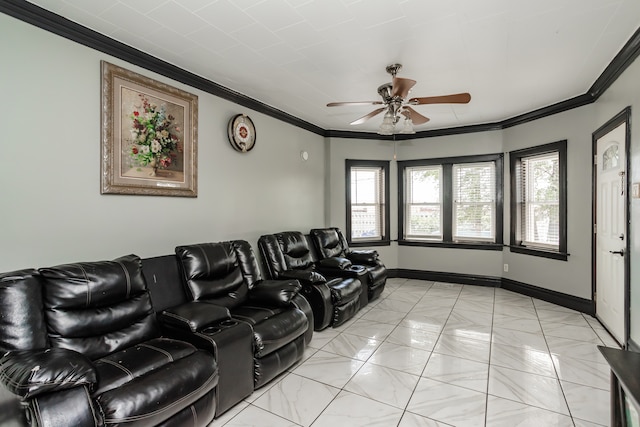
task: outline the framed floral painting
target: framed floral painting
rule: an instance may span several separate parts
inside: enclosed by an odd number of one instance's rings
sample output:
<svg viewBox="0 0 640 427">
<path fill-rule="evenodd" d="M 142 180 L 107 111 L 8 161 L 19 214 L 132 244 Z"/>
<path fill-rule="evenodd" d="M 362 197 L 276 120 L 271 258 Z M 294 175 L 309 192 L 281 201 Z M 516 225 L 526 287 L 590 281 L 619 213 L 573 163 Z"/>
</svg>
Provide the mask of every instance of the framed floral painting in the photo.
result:
<svg viewBox="0 0 640 427">
<path fill-rule="evenodd" d="M 198 97 L 192 94 L 106 62 L 101 61 L 102 85 L 101 102 L 102 118 L 101 141 L 101 193 L 197 197 L 197 131 Z"/>
</svg>

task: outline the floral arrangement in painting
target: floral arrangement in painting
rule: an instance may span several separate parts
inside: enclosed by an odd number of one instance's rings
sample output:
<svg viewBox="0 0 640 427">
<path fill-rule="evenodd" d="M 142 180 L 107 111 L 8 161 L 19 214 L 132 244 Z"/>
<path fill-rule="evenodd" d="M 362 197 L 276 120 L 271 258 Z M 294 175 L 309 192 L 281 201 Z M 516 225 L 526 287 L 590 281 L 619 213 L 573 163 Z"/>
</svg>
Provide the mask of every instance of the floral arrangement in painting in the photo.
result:
<svg viewBox="0 0 640 427">
<path fill-rule="evenodd" d="M 145 95 L 139 94 L 142 103 L 130 116 L 133 122 L 131 132 L 133 143 L 131 149 L 131 156 L 140 166 L 152 166 L 154 176 L 158 168 L 167 168 L 177 159 L 177 153 L 182 151 L 181 143 L 177 134 L 181 129 L 175 125 L 175 117 L 165 112 L 165 107 L 151 104 Z"/>
</svg>

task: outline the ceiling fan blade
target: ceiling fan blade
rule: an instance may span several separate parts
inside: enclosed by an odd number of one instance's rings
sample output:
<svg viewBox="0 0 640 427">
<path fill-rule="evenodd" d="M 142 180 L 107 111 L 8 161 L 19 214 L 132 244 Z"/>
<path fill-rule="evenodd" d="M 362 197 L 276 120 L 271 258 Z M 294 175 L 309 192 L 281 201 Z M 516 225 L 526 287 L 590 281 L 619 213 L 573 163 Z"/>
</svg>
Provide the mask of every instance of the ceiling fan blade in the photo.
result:
<svg viewBox="0 0 640 427">
<path fill-rule="evenodd" d="M 383 102 L 381 101 L 363 101 L 359 102 L 332 102 L 327 104 L 327 107 L 342 106 L 363 105 L 376 105 L 383 104 Z"/>
<path fill-rule="evenodd" d="M 469 93 L 459 93 L 450 95 L 427 97 L 417 97 L 409 99 L 408 103 L 414 105 L 429 104 L 452 103 L 457 103 L 464 104 L 470 102 L 471 96 Z"/>
<path fill-rule="evenodd" d="M 375 110 L 368 114 L 350 123 L 350 125 L 354 125 L 361 124 L 380 113 L 385 110 L 386 110 L 386 106 Z"/>
<path fill-rule="evenodd" d="M 419 125 L 426 123 L 430 120 L 428 117 L 422 115 L 412 108 L 408 106 L 404 106 L 403 109 L 402 114 L 406 117 L 410 118 L 411 120 L 414 124 Z"/>
<path fill-rule="evenodd" d="M 392 89 L 391 96 L 394 97 L 398 96 L 403 99 L 407 96 L 410 90 L 417 82 L 414 80 L 403 78 L 393 77 Z"/>
</svg>

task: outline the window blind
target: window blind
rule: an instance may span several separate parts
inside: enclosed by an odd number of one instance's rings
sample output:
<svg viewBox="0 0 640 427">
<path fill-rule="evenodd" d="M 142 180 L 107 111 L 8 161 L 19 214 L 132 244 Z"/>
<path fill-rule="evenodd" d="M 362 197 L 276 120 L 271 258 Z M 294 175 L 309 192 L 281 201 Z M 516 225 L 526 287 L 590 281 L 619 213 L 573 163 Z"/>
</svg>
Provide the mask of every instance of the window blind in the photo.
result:
<svg viewBox="0 0 640 427">
<path fill-rule="evenodd" d="M 496 207 L 495 196 L 495 165 L 492 161 L 483 163 L 453 164 L 453 240 L 458 241 L 495 241 L 495 211 Z"/>
<path fill-rule="evenodd" d="M 442 219 L 442 166 L 410 167 L 406 169 L 406 206 L 405 210 L 407 227 L 405 233 L 405 238 L 442 239 L 443 234 Z"/>
<path fill-rule="evenodd" d="M 364 239 L 382 239 L 383 231 L 385 226 L 384 221 L 384 196 L 385 192 L 384 183 L 384 172 L 382 168 L 378 167 L 351 167 L 351 232 L 353 240 Z"/>
<path fill-rule="evenodd" d="M 520 228 L 522 245 L 528 246 L 557 249 L 559 245 L 559 156 L 558 151 L 522 158 L 519 165 L 518 178 L 518 203 L 520 218 Z"/>
</svg>

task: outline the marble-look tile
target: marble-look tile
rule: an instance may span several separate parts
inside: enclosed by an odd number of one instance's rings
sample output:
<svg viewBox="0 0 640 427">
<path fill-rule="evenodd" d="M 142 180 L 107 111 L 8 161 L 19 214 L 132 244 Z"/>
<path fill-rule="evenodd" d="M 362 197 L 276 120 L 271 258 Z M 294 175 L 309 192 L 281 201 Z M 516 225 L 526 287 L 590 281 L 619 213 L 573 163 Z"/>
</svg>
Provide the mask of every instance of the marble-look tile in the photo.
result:
<svg viewBox="0 0 640 427">
<path fill-rule="evenodd" d="M 460 291 L 465 285 L 456 283 L 442 282 L 435 281 L 431 289 L 439 289 L 456 290 Z"/>
<path fill-rule="evenodd" d="M 420 378 L 420 376 L 398 371 L 371 363 L 366 363 L 347 384 L 343 389 L 354 393 L 401 409 L 405 408 Z"/>
<path fill-rule="evenodd" d="M 407 411 L 405 411 L 398 427 L 443 427 L 452 426 L 449 424 L 447 424 L 415 414 Z"/>
<path fill-rule="evenodd" d="M 396 288 L 400 286 L 408 281 L 408 279 L 402 278 L 388 278 L 385 285 L 385 288 Z"/>
<path fill-rule="evenodd" d="M 388 299 L 409 302 L 415 303 L 423 297 L 427 290 L 421 290 L 405 286 L 403 286 L 392 293 L 387 297 Z"/>
<path fill-rule="evenodd" d="M 432 318 L 432 317 L 409 313 L 399 324 L 399 326 L 417 329 L 430 332 L 439 334 L 443 328 L 446 320 L 446 318 L 444 319 Z"/>
<path fill-rule="evenodd" d="M 330 341 L 340 334 L 340 332 L 336 330 L 331 328 L 326 329 L 321 331 L 314 331 L 311 341 L 308 346 L 316 349 L 320 349 Z"/>
<path fill-rule="evenodd" d="M 297 424 L 257 407 L 250 405 L 235 416 L 227 423 L 223 425 L 226 427 L 262 427 L 266 426 L 275 427 L 298 427 Z"/>
<path fill-rule="evenodd" d="M 369 360 L 369 358 L 382 342 L 378 340 L 345 333 L 339 335 L 323 347 L 322 350 L 328 352 L 347 357 L 363 361 Z"/>
<path fill-rule="evenodd" d="M 399 346 L 391 343 L 385 342 L 376 350 L 368 362 L 419 376 L 422 372 L 431 354 L 431 352 L 415 348 L 403 346 Z"/>
<path fill-rule="evenodd" d="M 602 424 L 598 424 L 575 418 L 573 418 L 575 427 L 607 427 L 603 425 Z"/>
<path fill-rule="evenodd" d="M 563 312 L 570 313 L 574 312 L 574 310 L 561 306 L 545 301 L 534 298 L 533 297 L 533 302 L 536 309 L 559 311 Z"/>
<path fill-rule="evenodd" d="M 489 363 L 490 343 L 483 340 L 476 340 L 467 338 L 463 338 L 447 335 L 441 335 L 434 349 L 434 353 L 444 354 L 469 359 L 485 363 Z"/>
<path fill-rule="evenodd" d="M 411 289 L 420 289 L 425 291 L 425 292 L 429 290 L 434 284 L 434 282 L 430 281 L 421 280 L 413 279 L 408 279 L 405 283 L 404 281 L 403 287 L 405 287 Z"/>
<path fill-rule="evenodd" d="M 602 389 L 608 391 L 610 388 L 610 369 L 609 365 L 585 360 L 576 359 L 564 356 L 554 355 L 553 360 L 557 371 L 558 377 L 561 381 L 566 381 L 579 384 Z"/>
<path fill-rule="evenodd" d="M 519 402 L 566 415 L 570 415 L 559 383 L 557 379 L 496 366 L 490 366 L 488 393 L 492 395 Z"/>
<path fill-rule="evenodd" d="M 289 372 L 295 369 L 295 368 L 303 363 L 319 350 L 318 349 L 308 346 L 307 346 L 304 351 L 302 356 L 300 360 L 290 367 L 288 369 Z"/>
<path fill-rule="evenodd" d="M 419 300 L 416 304 L 416 307 L 439 307 L 452 309 L 457 301 L 457 297 L 450 297 L 446 298 L 442 297 L 438 297 L 437 295 L 431 296 L 428 291 L 424 297 Z"/>
<path fill-rule="evenodd" d="M 241 401 L 217 418 L 207 425 L 207 427 L 221 427 L 225 425 L 232 419 L 246 408 L 249 406 L 249 402 Z"/>
<path fill-rule="evenodd" d="M 428 379 L 422 377 L 407 407 L 408 411 L 442 422 L 461 427 L 465 426 L 476 427 L 484 424 L 486 403 L 486 394 L 468 389 Z"/>
<path fill-rule="evenodd" d="M 417 300 L 409 301 L 405 301 L 394 299 L 387 298 L 387 299 L 381 301 L 375 306 L 377 309 L 393 311 L 402 313 L 406 314 L 413 308 Z"/>
<path fill-rule="evenodd" d="M 427 317 L 439 321 L 446 321 L 449 317 L 452 311 L 451 307 L 424 306 L 423 306 L 418 303 L 407 315 L 414 315 Z"/>
<path fill-rule="evenodd" d="M 532 305 L 530 306 L 524 306 L 507 303 L 500 301 L 497 296 L 494 309 L 494 313 L 499 315 L 503 315 L 523 318 L 538 319 L 535 309 Z"/>
<path fill-rule="evenodd" d="M 507 305 L 523 307 L 530 309 L 534 309 L 534 305 L 531 298 L 524 295 L 522 295 L 509 291 L 502 290 L 496 288 L 494 300 L 496 306 L 501 305 Z"/>
<path fill-rule="evenodd" d="M 492 314 L 494 310 L 494 304 L 493 299 L 486 301 L 481 300 L 477 298 L 471 299 L 466 299 L 459 297 L 454 307 L 454 311 L 465 312 L 469 311 L 473 312 L 477 312 L 486 313 Z"/>
<path fill-rule="evenodd" d="M 589 342 L 596 344 L 601 344 L 601 341 L 594 331 L 591 327 L 584 327 L 568 325 L 564 324 L 541 321 L 541 324 L 544 334 L 548 336 L 553 336 Z"/>
<path fill-rule="evenodd" d="M 499 366 L 550 377 L 556 377 L 556 373 L 551 356 L 548 352 L 543 352 L 524 346 L 513 346 L 494 343 L 491 349 L 491 357 L 490 361 L 491 365 Z"/>
<path fill-rule="evenodd" d="M 406 314 L 401 312 L 392 311 L 374 307 L 366 313 L 361 316 L 361 319 L 369 320 L 382 323 L 387 323 L 393 325 L 397 325 L 404 318 Z"/>
<path fill-rule="evenodd" d="M 498 328 L 509 329 L 538 334 L 542 334 L 542 330 L 538 319 L 516 317 L 512 316 L 498 314 L 494 314 L 493 322 L 493 326 Z"/>
<path fill-rule="evenodd" d="M 467 309 L 459 307 L 460 301 L 454 306 L 454 307 L 447 321 L 447 324 L 451 324 L 455 323 L 459 325 L 473 324 L 477 324 L 491 326 L 493 322 L 493 314 L 490 312 L 486 312 L 474 311 L 470 308 Z"/>
<path fill-rule="evenodd" d="M 346 329 L 345 332 L 351 334 L 369 338 L 378 340 L 382 340 L 388 336 L 396 326 L 384 323 L 376 322 L 364 319 L 359 319 Z"/>
<path fill-rule="evenodd" d="M 541 322 L 552 322 L 584 327 L 590 327 L 589 323 L 584 318 L 581 313 L 575 311 L 573 312 L 567 312 L 552 310 L 541 309 L 537 309 L 536 311 Z"/>
<path fill-rule="evenodd" d="M 524 346 L 532 348 L 539 351 L 548 351 L 544 335 L 518 331 L 515 330 L 493 327 L 492 342 L 499 344 L 515 346 Z"/>
<path fill-rule="evenodd" d="M 600 339 L 605 346 L 619 349 L 622 348 L 618 342 L 603 328 L 601 329 L 597 328 L 593 328 L 595 333 Z"/>
<path fill-rule="evenodd" d="M 583 360 L 604 364 L 608 363 L 597 348 L 597 345 L 593 343 L 552 336 L 547 336 L 546 340 L 550 350 L 551 354 Z"/>
<path fill-rule="evenodd" d="M 489 365 L 485 363 L 460 358 L 452 356 L 434 353 L 430 358 L 425 369 L 422 374 L 423 377 L 450 384 L 485 393 L 487 389 Z"/>
<path fill-rule="evenodd" d="M 571 417 L 524 404 L 490 395 L 488 398 L 487 407 L 486 425 L 493 427 L 573 427 L 573 422 Z"/>
<path fill-rule="evenodd" d="M 442 331 L 442 334 L 450 335 L 461 338 L 469 338 L 477 340 L 481 340 L 489 342 L 491 339 L 491 331 L 492 329 L 490 325 L 464 323 L 460 323 L 455 321 L 448 321 Z"/>
<path fill-rule="evenodd" d="M 385 342 L 386 342 L 398 345 L 402 345 L 428 351 L 432 351 L 438 339 L 439 334 L 414 328 L 410 328 L 399 326 L 386 338 Z"/>
<path fill-rule="evenodd" d="M 345 385 L 358 370 L 363 366 L 364 362 L 322 351 L 319 351 L 294 370 L 292 373 L 336 387 L 341 388 Z"/>
<path fill-rule="evenodd" d="M 313 427 L 335 427 L 339 426 L 360 427 L 385 427 L 397 425 L 401 418 L 403 413 L 402 409 L 396 408 L 343 390 L 319 417 L 313 424 Z"/>
<path fill-rule="evenodd" d="M 562 387 L 565 393 L 566 399 L 574 419 L 578 419 L 602 425 L 609 425 L 610 417 L 610 395 L 607 391 L 573 383 L 562 381 Z"/>
<path fill-rule="evenodd" d="M 281 381 L 253 403 L 254 405 L 293 422 L 305 426 L 310 426 L 311 424 L 338 394 L 341 390 L 294 374 L 288 376 Z"/>
</svg>

